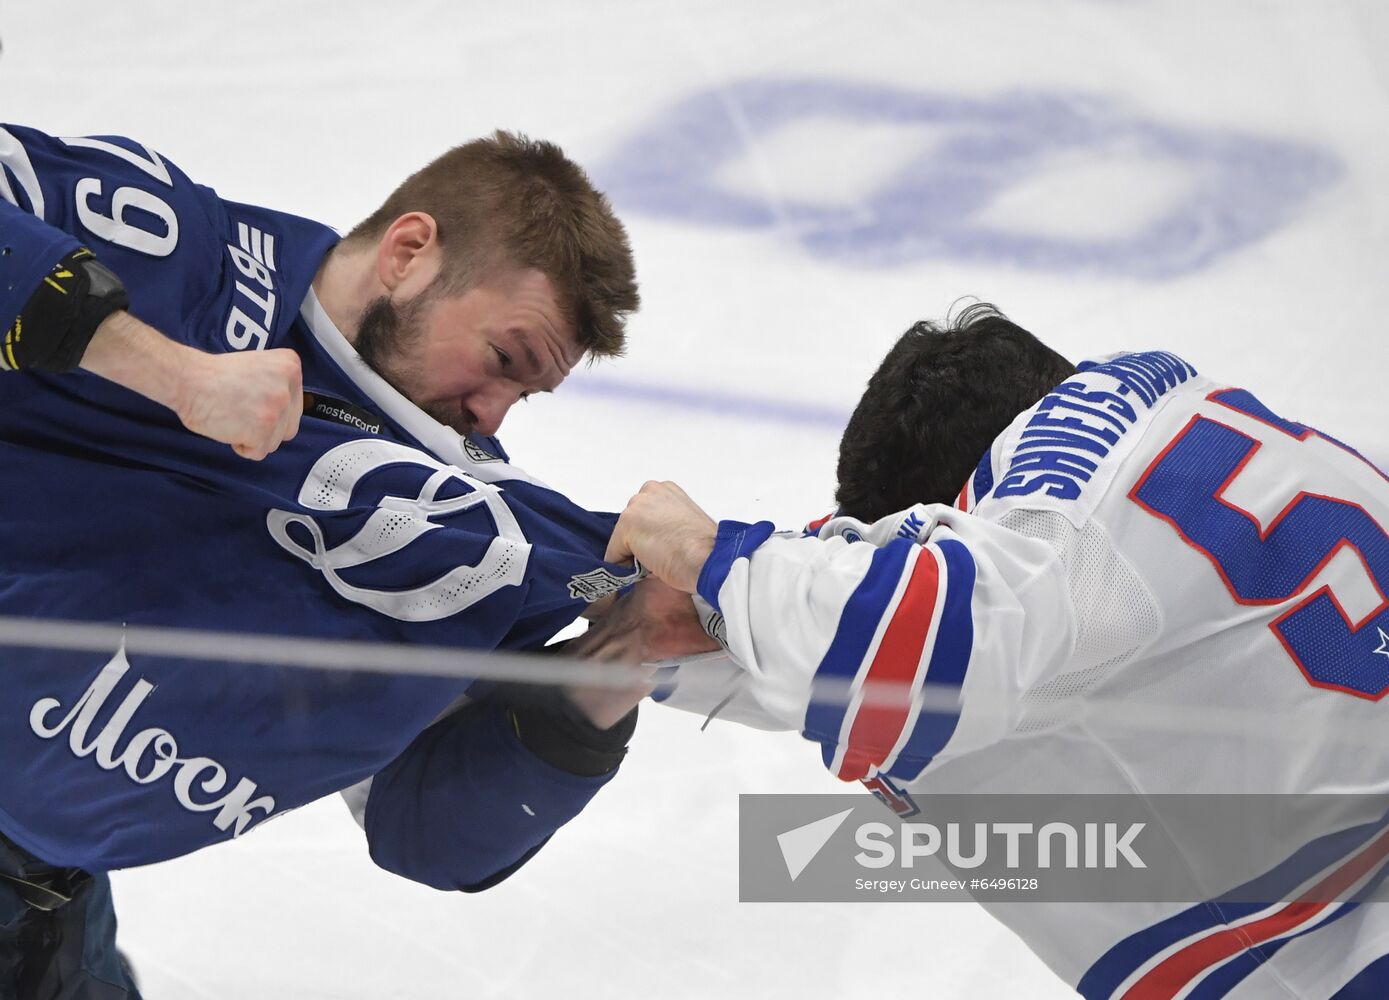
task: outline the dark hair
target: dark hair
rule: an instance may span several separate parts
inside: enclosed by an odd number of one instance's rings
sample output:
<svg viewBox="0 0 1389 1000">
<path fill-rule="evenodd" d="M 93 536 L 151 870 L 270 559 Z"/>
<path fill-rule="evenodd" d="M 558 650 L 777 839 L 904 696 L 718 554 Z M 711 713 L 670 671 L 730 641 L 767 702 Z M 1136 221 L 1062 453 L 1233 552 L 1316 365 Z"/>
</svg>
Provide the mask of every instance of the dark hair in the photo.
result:
<svg viewBox="0 0 1389 1000">
<path fill-rule="evenodd" d="M 1076 372 L 1072 364 L 986 303 L 972 304 L 944 327 L 925 321 L 917 322 L 897 341 L 871 379 L 840 440 L 836 497 L 840 512 L 869 522 L 917 503 L 951 503 L 993 441 L 1017 415 Z"/>
<path fill-rule="evenodd" d="M 604 195 L 597 191 L 581 168 L 568 159 L 557 145 L 498 130 L 494 135 L 452 149 L 404 181 L 374 213 L 347 234 L 348 241 L 378 240 L 398 217 L 417 210 L 434 218 L 445 258 L 442 280 L 453 291 L 461 291 L 498 272 L 512 268 L 541 270 L 554 284 L 559 301 L 575 328 L 580 348 L 596 356 L 621 355 L 625 346 L 625 316 L 639 307 L 632 255 L 626 233 Z"/>
</svg>

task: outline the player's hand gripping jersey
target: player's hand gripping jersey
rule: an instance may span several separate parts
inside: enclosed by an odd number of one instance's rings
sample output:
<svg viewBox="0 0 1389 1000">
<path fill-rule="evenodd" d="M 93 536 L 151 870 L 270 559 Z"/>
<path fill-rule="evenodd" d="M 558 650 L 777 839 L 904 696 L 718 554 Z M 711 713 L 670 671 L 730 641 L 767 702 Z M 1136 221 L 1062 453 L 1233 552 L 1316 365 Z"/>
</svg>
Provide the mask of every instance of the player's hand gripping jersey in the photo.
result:
<svg viewBox="0 0 1389 1000">
<path fill-rule="evenodd" d="M 1148 352 L 1091 364 L 1014 421 L 986 456 L 955 506 L 920 506 L 870 525 L 836 517 L 812 536 L 773 534 L 771 526 L 724 522 L 699 582 L 700 595 L 722 615 L 727 646 L 747 672 L 746 689 L 720 713 L 799 729 L 822 745 L 825 762 L 839 778 L 861 780 L 904 811 L 933 792 L 1238 793 L 1389 792 L 1389 736 L 1375 746 L 1363 734 L 1389 731 L 1389 487 L 1381 473 L 1342 444 L 1271 413 L 1251 393 L 1210 380 L 1170 354 Z M 990 908 L 1086 997 L 1389 997 L 1389 904 L 990 904 Z M 1389 844 L 1381 817 L 1368 817 L 1316 877 L 1370 886 L 1384 877 Z M 923 711 L 920 691 L 959 692 L 959 712 Z M 863 701 L 865 682 L 899 683 L 915 696 Z M 842 681 L 848 703 L 811 702 L 811 684 Z M 695 708 L 679 681 L 669 700 Z M 1186 730 L 1186 712 L 1217 723 Z"/>
<path fill-rule="evenodd" d="M 478 649 L 534 647 L 573 619 L 616 580 L 600 560 L 613 518 L 584 511 L 509 464 L 494 441 L 466 440 L 427 416 L 367 369 L 319 307 L 310 283 L 337 235 L 308 220 L 223 200 L 144 145 L 117 137 L 56 139 L 19 127 L 0 128 L 0 328 L 6 328 L 46 270 L 79 243 L 90 247 L 126 284 L 133 313 L 173 338 L 214 353 L 290 346 L 302 357 L 305 389 L 316 398 L 296 438 L 257 466 L 182 428 L 171 412 L 95 376 L 11 375 L 0 381 L 0 486 L 7 514 L 0 521 L 0 615 L 451 645 Z M 50 864 L 100 870 L 158 861 L 243 833 L 265 819 L 375 775 L 364 821 L 378 863 L 441 887 L 476 886 L 526 858 L 607 780 L 563 774 L 524 750 L 501 706 L 483 700 L 425 730 L 468 686 L 439 678 L 320 673 L 284 668 L 10 648 L 5 653 L 0 729 L 0 831 Z"/>
</svg>

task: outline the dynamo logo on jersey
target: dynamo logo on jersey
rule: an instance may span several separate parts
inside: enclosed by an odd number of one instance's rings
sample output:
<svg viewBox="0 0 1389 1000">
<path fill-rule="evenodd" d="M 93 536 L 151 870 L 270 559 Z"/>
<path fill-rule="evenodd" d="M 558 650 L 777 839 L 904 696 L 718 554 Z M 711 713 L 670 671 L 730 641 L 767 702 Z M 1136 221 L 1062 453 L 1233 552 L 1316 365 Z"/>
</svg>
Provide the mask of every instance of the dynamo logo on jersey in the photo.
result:
<svg viewBox="0 0 1389 1000">
<path fill-rule="evenodd" d="M 414 448 L 373 437 L 341 444 L 322 455 L 311 468 L 296 498 L 302 507 L 323 512 L 342 512 L 352 507 L 354 490 L 369 476 L 389 467 L 412 466 L 428 469 L 429 476 L 413 496 L 385 493 L 360 529 L 340 544 L 329 545 L 322 525 L 311 515 L 275 509 L 266 514 L 268 531 L 283 549 L 317 569 L 340 596 L 396 619 L 413 622 L 434 621 L 450 617 L 503 588 L 522 583 L 531 549 L 501 490 Z M 480 506 L 484 505 L 495 527 L 495 535 L 478 563 L 456 566 L 438 577 L 413 588 L 385 590 L 355 585 L 342 578 L 341 571 L 365 567 L 394 556 L 420 537 L 443 528 L 436 520 Z M 310 545 L 301 544 L 306 531 Z M 295 525 L 303 531 L 290 534 Z"/>
</svg>

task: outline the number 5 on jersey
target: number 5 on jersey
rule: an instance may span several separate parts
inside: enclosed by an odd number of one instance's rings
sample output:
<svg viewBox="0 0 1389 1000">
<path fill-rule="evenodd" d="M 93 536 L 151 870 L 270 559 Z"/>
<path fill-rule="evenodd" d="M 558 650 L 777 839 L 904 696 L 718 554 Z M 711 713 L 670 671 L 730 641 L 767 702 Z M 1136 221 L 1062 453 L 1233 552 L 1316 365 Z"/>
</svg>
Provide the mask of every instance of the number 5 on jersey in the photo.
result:
<svg viewBox="0 0 1389 1000">
<path fill-rule="evenodd" d="M 1208 400 L 1257 421 L 1259 438 L 1206 415 L 1197 414 L 1152 463 L 1129 494 L 1141 507 L 1173 526 L 1183 539 L 1209 559 L 1235 601 L 1243 605 L 1293 604 L 1270 623 L 1270 629 L 1311 684 L 1377 701 L 1389 690 L 1389 534 L 1362 504 L 1332 494 L 1284 486 L 1292 472 L 1301 483 L 1301 470 L 1329 469 L 1313 456 L 1331 454 L 1334 462 L 1359 463 L 1365 461 L 1351 450 L 1309 428 L 1277 417 L 1246 391 L 1230 389 L 1211 393 Z M 1263 520 L 1248 508 L 1254 504 L 1277 512 Z M 1337 447 L 1313 447 L 1321 440 Z M 1334 559 L 1340 567 L 1326 573 Z"/>
</svg>

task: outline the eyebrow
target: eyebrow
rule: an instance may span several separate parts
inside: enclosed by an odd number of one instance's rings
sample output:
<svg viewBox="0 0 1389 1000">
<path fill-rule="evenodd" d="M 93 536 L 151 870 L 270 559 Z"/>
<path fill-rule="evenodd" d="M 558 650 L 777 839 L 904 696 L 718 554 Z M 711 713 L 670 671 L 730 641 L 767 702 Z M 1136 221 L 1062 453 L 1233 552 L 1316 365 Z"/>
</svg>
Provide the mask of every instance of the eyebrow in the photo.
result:
<svg viewBox="0 0 1389 1000">
<path fill-rule="evenodd" d="M 522 332 L 518 330 L 513 333 L 527 357 L 533 369 L 538 372 L 543 371 L 542 366 L 536 353 L 529 341 L 528 337 Z"/>
<path fill-rule="evenodd" d="M 514 336 L 528 359 L 532 370 L 538 377 L 546 374 L 546 368 L 542 364 L 527 335 L 522 331 L 518 329 L 513 331 Z M 546 393 L 554 392 L 549 388 L 542 388 L 538 391 Z"/>
</svg>

